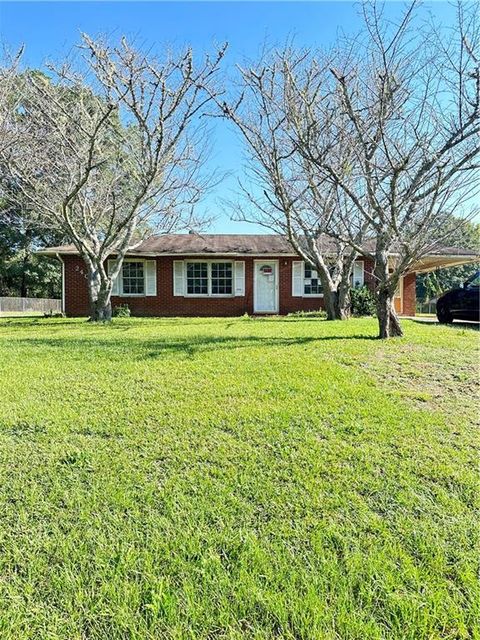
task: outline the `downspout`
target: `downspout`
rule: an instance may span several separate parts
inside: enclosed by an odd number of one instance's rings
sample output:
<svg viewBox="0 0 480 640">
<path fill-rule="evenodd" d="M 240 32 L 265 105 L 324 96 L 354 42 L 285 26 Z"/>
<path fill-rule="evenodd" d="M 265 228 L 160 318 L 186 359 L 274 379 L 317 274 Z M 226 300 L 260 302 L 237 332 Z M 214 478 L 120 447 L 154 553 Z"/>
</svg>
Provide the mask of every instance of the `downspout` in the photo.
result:
<svg viewBox="0 0 480 640">
<path fill-rule="evenodd" d="M 65 313 L 65 263 L 59 253 L 54 254 L 56 257 L 60 262 L 62 266 L 62 284 L 61 305 L 61 310 L 64 315 Z"/>
</svg>

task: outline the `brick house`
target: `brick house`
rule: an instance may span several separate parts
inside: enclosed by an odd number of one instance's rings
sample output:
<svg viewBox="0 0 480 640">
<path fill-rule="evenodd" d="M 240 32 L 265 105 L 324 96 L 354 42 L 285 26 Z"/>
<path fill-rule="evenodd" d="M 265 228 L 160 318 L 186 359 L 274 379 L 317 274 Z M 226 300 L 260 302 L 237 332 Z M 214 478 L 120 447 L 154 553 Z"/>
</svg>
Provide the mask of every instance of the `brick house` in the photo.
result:
<svg viewBox="0 0 480 640">
<path fill-rule="evenodd" d="M 120 274 L 113 286 L 112 305 L 127 304 L 135 316 L 239 316 L 245 314 L 286 314 L 291 312 L 317 310 L 323 308 L 323 295 L 316 271 L 298 257 L 284 237 L 273 235 L 170 234 L 151 237 L 127 254 Z M 67 316 L 89 316 L 89 306 L 85 264 L 72 244 L 41 250 L 39 254 L 57 257 L 62 263 L 62 308 Z M 427 256 L 402 278 L 395 300 L 396 311 L 402 315 L 415 315 L 415 286 L 416 272 L 474 261 L 477 257 L 468 251 L 443 247 L 435 253 Z M 373 289 L 373 262 L 369 259 L 359 256 L 354 265 L 351 284 L 356 287 L 365 285 Z M 328 252 L 328 240 L 322 240 L 322 249 Z"/>
</svg>

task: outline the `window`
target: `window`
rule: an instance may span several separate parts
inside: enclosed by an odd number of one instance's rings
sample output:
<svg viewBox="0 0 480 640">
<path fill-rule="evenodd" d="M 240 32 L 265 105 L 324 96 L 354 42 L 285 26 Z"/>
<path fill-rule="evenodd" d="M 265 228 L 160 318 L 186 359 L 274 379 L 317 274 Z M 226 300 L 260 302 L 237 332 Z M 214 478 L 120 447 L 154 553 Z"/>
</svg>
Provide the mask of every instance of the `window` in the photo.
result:
<svg viewBox="0 0 480 640">
<path fill-rule="evenodd" d="M 143 260 L 126 258 L 123 263 L 119 273 L 112 283 L 112 296 L 157 296 L 157 264 L 156 260 Z M 115 260 L 110 258 L 106 264 L 109 275 L 112 275 Z"/>
<path fill-rule="evenodd" d="M 187 270 L 186 274 L 187 282 L 187 294 L 208 295 L 208 263 L 198 262 L 187 263 Z"/>
<path fill-rule="evenodd" d="M 359 288 L 363 287 L 364 283 L 364 264 L 362 260 L 358 260 L 354 262 L 351 277 L 351 286 L 354 288 Z"/>
<path fill-rule="evenodd" d="M 123 295 L 144 295 L 145 291 L 144 262 L 138 261 L 140 262 L 127 261 L 122 264 L 122 271 Z"/>
<path fill-rule="evenodd" d="M 222 295 L 226 296 L 233 295 L 233 262 L 186 262 L 186 291 L 187 295 L 200 295 L 198 296 Z"/>
<path fill-rule="evenodd" d="M 315 271 L 311 265 L 305 264 L 304 267 L 304 295 L 318 295 L 322 294 L 322 289 L 320 281 L 316 269 Z"/>
<path fill-rule="evenodd" d="M 225 263 L 211 263 L 211 291 L 212 295 L 227 295 L 232 294 L 233 286 L 232 263 L 229 262 Z"/>
</svg>

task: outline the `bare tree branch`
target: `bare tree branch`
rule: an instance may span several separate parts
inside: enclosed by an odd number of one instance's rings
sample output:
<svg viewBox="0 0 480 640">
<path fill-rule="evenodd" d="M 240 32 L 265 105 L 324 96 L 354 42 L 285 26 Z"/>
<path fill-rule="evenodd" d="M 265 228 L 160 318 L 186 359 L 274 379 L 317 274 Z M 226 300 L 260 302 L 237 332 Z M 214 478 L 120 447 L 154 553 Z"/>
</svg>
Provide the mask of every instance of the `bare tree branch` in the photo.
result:
<svg viewBox="0 0 480 640">
<path fill-rule="evenodd" d="M 4 174 L 15 186 L 32 212 L 44 225 L 61 229 L 69 236 L 87 265 L 93 318 L 109 318 L 112 283 L 119 272 L 126 252 L 136 246 L 147 233 L 159 233 L 187 227 L 191 221 L 193 209 L 206 189 L 214 182 L 216 176 L 203 174 L 206 156 L 207 128 L 200 116 L 206 104 L 220 94 L 216 80 L 226 46 L 197 64 L 190 49 L 179 55 L 167 54 L 162 61 L 134 48 L 123 38 L 117 46 L 83 35 L 79 59 L 48 67 L 49 76 L 38 72 L 15 72 L 10 94 L 18 97 L 10 101 L 7 116 L 8 129 L 16 136 L 17 144 L 0 148 L 0 160 Z M 109 256 L 115 256 L 111 272 L 107 274 L 106 261 Z"/>
</svg>

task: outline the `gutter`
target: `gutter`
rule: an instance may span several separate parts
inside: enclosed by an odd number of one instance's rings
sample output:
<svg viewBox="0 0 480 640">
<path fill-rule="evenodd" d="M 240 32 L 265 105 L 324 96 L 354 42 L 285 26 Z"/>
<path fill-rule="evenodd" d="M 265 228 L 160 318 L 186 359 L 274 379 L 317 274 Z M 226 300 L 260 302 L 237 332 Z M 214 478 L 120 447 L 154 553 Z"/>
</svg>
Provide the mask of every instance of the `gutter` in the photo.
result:
<svg viewBox="0 0 480 640">
<path fill-rule="evenodd" d="M 182 252 L 170 253 L 148 252 L 127 252 L 125 258 L 139 258 L 174 257 L 183 258 L 184 256 L 191 257 L 198 257 L 213 258 L 217 256 L 221 257 L 225 256 L 232 257 L 249 257 L 267 259 L 271 257 L 276 257 L 280 258 L 287 257 L 300 257 L 295 253 L 281 253 L 277 252 L 267 253 L 255 253 L 251 252 L 247 253 L 235 252 Z M 59 253 L 46 250 L 42 250 L 34 252 L 39 255 L 58 257 Z M 65 256 L 80 256 L 79 252 L 61 252 Z M 110 256 L 115 256 L 114 251 Z"/>
<path fill-rule="evenodd" d="M 126 257 L 143 257 L 147 258 L 164 257 L 178 257 L 187 256 L 198 257 L 227 256 L 232 257 L 236 256 L 243 257 L 265 258 L 274 257 L 299 257 L 299 254 L 292 252 L 271 252 L 267 253 L 248 251 L 228 251 L 222 252 L 218 251 L 192 251 L 173 252 L 137 251 L 133 250 L 126 253 Z M 479 259 L 480 255 L 473 253 L 426 253 L 420 260 L 427 258 L 452 258 Z M 46 249 L 36 250 L 35 254 L 59 258 L 60 253 Z M 63 251 L 61 255 L 70 256 L 79 256 L 80 254 L 76 251 Z M 399 253 L 394 251 L 389 253 L 389 257 L 397 257 Z M 364 254 L 358 254 L 358 258 L 365 258 Z M 112 256 L 117 255 L 113 251 Z M 325 255 L 335 255 L 328 253 Z"/>
<path fill-rule="evenodd" d="M 63 259 L 59 253 L 54 253 L 55 257 L 59 260 L 62 266 L 62 272 L 61 276 L 62 280 L 61 306 L 61 310 L 64 315 L 65 313 L 65 263 Z"/>
</svg>

